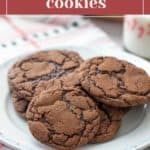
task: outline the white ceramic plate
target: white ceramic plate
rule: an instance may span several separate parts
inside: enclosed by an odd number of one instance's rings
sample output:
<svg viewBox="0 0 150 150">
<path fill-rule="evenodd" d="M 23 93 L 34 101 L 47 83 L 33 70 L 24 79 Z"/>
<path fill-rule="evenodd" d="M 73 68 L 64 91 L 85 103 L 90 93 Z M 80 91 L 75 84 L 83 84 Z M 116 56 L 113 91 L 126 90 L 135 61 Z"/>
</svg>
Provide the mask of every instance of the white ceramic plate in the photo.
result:
<svg viewBox="0 0 150 150">
<path fill-rule="evenodd" d="M 15 111 L 13 107 L 11 99 L 7 82 L 7 76 L 8 70 L 12 64 L 17 60 L 11 60 L 0 66 L 0 141 L 16 149 L 27 150 L 50 150 L 51 148 L 44 145 L 35 140 L 30 133 L 27 125 L 26 121 L 19 117 Z M 117 135 L 114 139 L 108 142 L 102 144 L 98 144 L 88 145 L 80 148 L 80 150 L 134 150 L 143 149 L 150 145 L 150 105 L 146 104 L 141 106 L 133 108 L 130 112 L 129 111 L 123 120 L 122 126 Z M 150 63 L 142 59 L 127 53 L 118 51 L 103 51 L 98 49 L 78 48 L 64 48 L 67 49 L 74 49 L 79 51 L 80 55 L 84 58 L 89 58 L 95 56 L 114 56 L 118 58 L 126 60 L 146 70 L 149 75 L 150 73 Z"/>
</svg>

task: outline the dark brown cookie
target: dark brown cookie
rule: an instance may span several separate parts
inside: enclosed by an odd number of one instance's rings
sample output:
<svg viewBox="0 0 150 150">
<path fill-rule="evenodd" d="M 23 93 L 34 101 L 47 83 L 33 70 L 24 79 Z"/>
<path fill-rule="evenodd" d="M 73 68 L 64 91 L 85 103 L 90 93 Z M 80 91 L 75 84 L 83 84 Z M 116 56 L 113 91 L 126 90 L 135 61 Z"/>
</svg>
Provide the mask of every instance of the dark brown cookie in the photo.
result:
<svg viewBox="0 0 150 150">
<path fill-rule="evenodd" d="M 100 122 L 100 113 L 96 105 L 90 97 L 86 93 L 81 90 L 77 88 L 67 88 L 62 86 L 61 88 L 57 88 L 51 87 L 50 89 L 43 91 L 37 96 L 35 96 L 29 105 L 27 112 L 27 118 L 29 127 L 31 132 L 36 139 L 43 143 L 53 147 L 60 150 L 70 150 L 80 146 L 86 144 L 93 139 L 99 128 Z"/>
<path fill-rule="evenodd" d="M 15 109 L 18 113 L 19 112 L 20 115 L 24 118 L 26 118 L 26 113 L 25 113 L 29 104 L 30 101 L 26 100 L 25 102 L 24 98 L 22 98 L 18 99 L 18 96 L 14 93 L 11 94 L 13 103 L 15 107 Z"/>
<path fill-rule="evenodd" d="M 98 105 L 101 112 L 101 116 L 100 125 L 99 129 L 97 133 L 93 139 L 90 143 L 100 143 L 108 141 L 114 138 L 118 131 L 121 125 L 122 119 L 124 115 L 128 112 L 128 109 L 118 108 L 110 107 L 104 104 L 100 103 L 98 104 L 100 105 Z"/>
<path fill-rule="evenodd" d="M 53 78 L 58 78 L 62 76 L 64 76 L 72 72 L 77 68 L 78 68 L 83 60 L 82 59 L 76 52 L 66 51 L 61 51 L 55 50 L 57 51 L 46 51 L 38 52 L 34 54 L 29 56 L 21 61 L 14 64 L 10 71 L 9 72 L 8 77 L 13 99 L 16 110 L 23 116 L 25 116 L 25 113 L 29 103 L 33 97 L 34 91 L 37 85 L 40 81 L 45 81 L 49 80 Z"/>
<path fill-rule="evenodd" d="M 81 89 L 80 83 L 79 79 L 80 79 L 77 71 L 75 71 L 65 76 L 61 77 L 58 79 L 52 79 L 47 81 L 43 81 L 39 82 L 40 83 L 36 86 L 34 96 L 39 95 L 39 93 L 40 93 L 44 90 L 46 90 L 52 87 L 53 87 L 53 89 L 64 87 L 74 87 L 72 88 L 76 87 Z"/>
<path fill-rule="evenodd" d="M 145 71 L 125 61 L 119 60 L 115 58 L 111 57 L 97 57 L 87 61 L 81 65 L 80 72 L 81 80 L 80 80 L 82 87 L 83 88 L 92 96 L 98 101 L 96 102 L 102 102 L 109 105 L 117 107 L 123 107 L 134 106 L 145 103 L 150 101 L 150 78 Z"/>
<path fill-rule="evenodd" d="M 110 107 L 104 104 L 100 103 L 98 105 L 101 113 L 100 117 L 101 117 L 100 123 L 100 127 L 99 127 L 98 131 L 95 136 L 90 142 L 91 143 L 100 143 L 105 142 L 112 139 L 116 134 L 119 129 L 121 124 L 121 120 L 128 109 L 122 108 L 116 108 Z M 39 95 L 41 92 L 50 88 L 56 89 L 58 88 L 62 88 L 62 85 L 66 87 L 77 87 L 81 90 L 83 90 L 79 84 L 79 79 L 78 75 L 74 73 L 68 75 L 64 77 L 60 78 L 56 80 L 49 80 L 48 82 L 44 81 L 40 83 L 37 87 L 35 91 L 35 95 Z M 88 96 L 90 97 L 89 94 Z M 94 102 L 93 98 L 92 99 Z"/>
</svg>

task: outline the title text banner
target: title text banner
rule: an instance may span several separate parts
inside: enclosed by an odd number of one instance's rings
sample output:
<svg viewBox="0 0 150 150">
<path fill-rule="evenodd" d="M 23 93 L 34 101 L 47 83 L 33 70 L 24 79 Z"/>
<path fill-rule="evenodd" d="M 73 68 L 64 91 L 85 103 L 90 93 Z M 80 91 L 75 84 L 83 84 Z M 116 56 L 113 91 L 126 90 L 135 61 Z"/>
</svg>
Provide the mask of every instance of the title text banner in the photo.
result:
<svg viewBox="0 0 150 150">
<path fill-rule="evenodd" d="M 7 13 L 10 14 L 75 14 L 94 15 L 115 15 L 134 14 L 142 14 L 144 11 L 144 0 L 0 0 L 1 1 L 7 1 Z M 150 9 L 146 8 L 144 13 L 150 13 Z M 5 12 L 3 9 L 1 12 L 3 15 Z M 4 8 L 3 4 L 0 8 Z M 149 3 L 150 0 L 145 0 Z M 150 5 L 146 5 L 149 6 L 150 6 Z"/>
</svg>

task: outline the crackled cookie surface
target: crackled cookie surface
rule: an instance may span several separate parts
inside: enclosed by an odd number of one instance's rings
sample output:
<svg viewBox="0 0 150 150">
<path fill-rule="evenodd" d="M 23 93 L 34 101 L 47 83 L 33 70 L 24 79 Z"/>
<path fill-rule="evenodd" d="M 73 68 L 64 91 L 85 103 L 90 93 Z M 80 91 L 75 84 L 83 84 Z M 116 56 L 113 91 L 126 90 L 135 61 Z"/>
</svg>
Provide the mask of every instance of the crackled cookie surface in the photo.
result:
<svg viewBox="0 0 150 150">
<path fill-rule="evenodd" d="M 90 95 L 94 96 L 97 101 L 98 102 L 102 102 L 109 105 L 119 107 L 125 107 L 138 105 L 150 101 L 150 78 L 145 71 L 125 61 L 119 60 L 115 58 L 111 57 L 97 57 L 87 61 L 81 65 L 80 72 L 81 79 L 80 81 L 82 86 Z"/>
<path fill-rule="evenodd" d="M 66 75 L 72 72 L 77 68 L 79 67 L 82 61 L 82 59 L 76 52 L 66 51 L 61 51 L 55 50 L 57 51 L 46 51 L 38 52 L 34 54 L 29 56 L 23 60 L 14 64 L 10 71 L 8 75 L 9 83 L 11 90 L 14 104 L 16 109 L 21 115 L 25 116 L 25 113 L 29 103 L 33 96 L 35 88 L 40 81 L 45 81 L 49 80 L 53 78 L 58 78 L 62 76 Z"/>
<path fill-rule="evenodd" d="M 27 112 L 27 118 L 29 127 L 31 132 L 35 138 L 41 142 L 60 150 L 70 150 L 85 144 L 92 140 L 99 128 L 101 115 L 96 105 L 91 98 L 88 97 L 86 93 L 81 90 L 77 88 L 67 88 L 61 87 L 61 89 L 53 87 L 49 89 L 42 92 L 37 96 L 35 96 L 29 105 Z"/>
<path fill-rule="evenodd" d="M 100 121 L 100 125 L 98 130 L 95 136 L 90 142 L 91 143 L 100 143 L 108 141 L 112 139 L 116 134 L 120 127 L 121 123 L 121 121 L 124 115 L 128 110 L 129 109 L 123 108 L 118 108 L 110 107 L 104 104 L 100 103 L 97 105 L 99 106 L 100 116 L 101 117 Z M 35 95 L 39 95 L 41 92 L 50 88 L 56 89 L 62 87 L 62 84 L 65 88 L 65 86 L 70 87 L 77 87 L 81 90 L 83 90 L 79 84 L 79 79 L 76 74 L 72 73 L 74 74 L 69 74 L 69 75 L 62 78 L 61 78 L 54 80 L 49 80 L 48 82 L 44 81 L 40 83 L 37 87 L 35 91 Z M 92 100 L 94 101 L 93 97 Z"/>
<path fill-rule="evenodd" d="M 100 143 L 108 141 L 114 138 L 118 131 L 121 125 L 122 120 L 123 116 L 127 113 L 129 109 L 118 108 L 110 107 L 104 104 L 100 103 L 98 104 L 100 105 L 98 105 L 101 112 L 101 117 L 99 129 L 95 136 L 92 140 L 91 143 Z"/>
<path fill-rule="evenodd" d="M 79 79 L 80 81 L 80 78 L 77 71 L 75 71 L 73 72 L 68 74 L 68 75 L 61 77 L 58 79 L 52 79 L 47 81 L 43 81 L 39 82 L 40 83 L 36 86 L 34 96 L 39 95 L 39 93 L 40 93 L 44 90 L 46 90 L 50 88 L 57 89 L 55 88 L 70 87 L 77 87 L 81 89 L 80 83 Z"/>
</svg>

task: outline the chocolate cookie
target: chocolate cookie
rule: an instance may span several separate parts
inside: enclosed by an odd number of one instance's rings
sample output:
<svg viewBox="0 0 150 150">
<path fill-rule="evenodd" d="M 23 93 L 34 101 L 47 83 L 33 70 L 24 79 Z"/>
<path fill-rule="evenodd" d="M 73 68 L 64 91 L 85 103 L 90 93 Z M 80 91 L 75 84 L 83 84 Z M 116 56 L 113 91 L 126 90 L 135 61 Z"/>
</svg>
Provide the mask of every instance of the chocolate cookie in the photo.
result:
<svg viewBox="0 0 150 150">
<path fill-rule="evenodd" d="M 9 83 L 11 90 L 14 104 L 16 109 L 21 115 L 25 116 L 25 113 L 29 103 L 33 97 L 34 91 L 36 87 L 40 81 L 45 81 L 49 80 L 53 78 L 58 78 L 62 76 L 64 76 L 72 72 L 77 68 L 78 68 L 83 60 L 82 59 L 76 52 L 66 51 L 61 51 L 55 50 L 57 51 L 46 51 L 38 52 L 34 54 L 29 56 L 23 60 L 14 64 L 10 71 L 8 75 Z"/>
<path fill-rule="evenodd" d="M 133 106 L 145 103 L 150 101 L 150 78 L 145 71 L 125 61 L 119 60 L 115 58 L 111 57 L 97 57 L 87 61 L 81 65 L 80 72 L 81 80 L 80 80 L 82 87 L 83 88 L 99 102 L 102 102 L 109 105 L 117 107 L 124 107 Z"/>
<path fill-rule="evenodd" d="M 41 94 L 41 92 L 50 88 L 53 87 L 53 89 L 64 87 L 71 87 L 75 88 L 74 87 L 82 89 L 81 88 L 79 80 L 80 78 L 77 71 L 75 71 L 65 76 L 61 77 L 58 79 L 52 79 L 47 81 L 43 81 L 39 82 L 40 83 L 36 86 L 34 96 L 39 95 L 40 92 Z"/>
<path fill-rule="evenodd" d="M 97 133 L 90 143 L 100 143 L 108 141 L 115 137 L 115 136 L 117 133 L 121 125 L 121 122 L 123 117 L 128 111 L 128 109 L 118 108 L 110 107 L 104 104 L 100 103 L 98 104 L 100 105 L 98 105 L 101 112 L 101 117 L 99 129 Z"/>
<path fill-rule="evenodd" d="M 50 89 L 43 91 L 37 96 L 35 96 L 29 105 L 27 112 L 27 118 L 29 127 L 31 132 L 36 139 L 43 143 L 53 147 L 60 150 L 70 150 L 85 144 L 92 140 L 99 128 L 100 122 L 100 113 L 96 105 L 90 97 L 86 93 L 81 90 L 77 88 L 67 88 L 62 86 L 61 88 L 57 88 L 51 87 Z"/>
<path fill-rule="evenodd" d="M 101 113 L 100 118 L 101 116 L 100 122 L 100 126 L 98 130 L 98 131 L 95 136 L 90 142 L 91 143 L 100 143 L 105 142 L 112 139 L 116 134 L 118 130 L 120 127 L 121 123 L 121 119 L 122 119 L 124 115 L 128 110 L 127 108 L 116 108 L 110 107 L 104 104 L 100 103 L 97 105 L 99 106 L 99 110 Z M 79 78 L 75 72 L 73 73 L 68 75 L 64 77 L 54 80 L 49 80 L 47 83 L 46 81 L 40 82 L 40 83 L 37 87 L 35 91 L 35 95 L 39 95 L 41 92 L 50 88 L 56 89 L 58 88 L 62 88 L 62 85 L 66 87 L 76 87 L 80 89 L 81 90 L 83 90 L 79 84 Z M 89 94 L 88 96 L 90 97 Z M 92 99 L 94 102 L 93 98 Z"/>
</svg>

